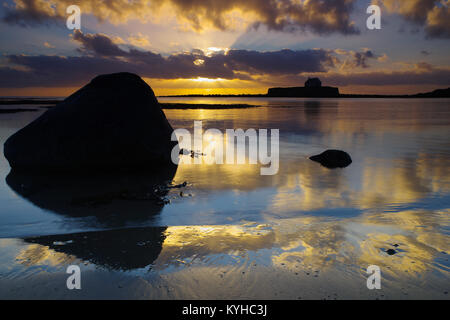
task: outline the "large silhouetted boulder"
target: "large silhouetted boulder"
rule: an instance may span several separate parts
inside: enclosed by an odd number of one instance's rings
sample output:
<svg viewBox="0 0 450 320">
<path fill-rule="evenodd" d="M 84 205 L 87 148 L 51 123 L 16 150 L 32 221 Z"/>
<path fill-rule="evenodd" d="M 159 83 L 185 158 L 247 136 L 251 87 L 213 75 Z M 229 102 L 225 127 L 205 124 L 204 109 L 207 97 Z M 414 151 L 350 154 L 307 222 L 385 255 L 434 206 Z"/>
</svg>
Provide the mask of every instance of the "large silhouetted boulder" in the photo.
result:
<svg viewBox="0 0 450 320">
<path fill-rule="evenodd" d="M 321 154 L 310 157 L 311 160 L 318 162 L 325 167 L 333 169 L 334 168 L 344 168 L 348 166 L 352 163 L 352 160 L 349 154 L 343 151 L 337 150 L 327 150 L 322 153 Z"/>
<path fill-rule="evenodd" d="M 4 144 L 4 154 L 13 169 L 60 170 L 66 171 L 96 169 L 141 168 L 139 167 L 155 168 L 159 164 L 171 163 L 171 152 L 176 143 L 171 141 L 172 128 L 160 107 L 152 90 L 139 76 L 129 73 L 117 73 L 98 76 L 85 86 L 45 113 L 28 125 L 14 134 Z"/>
</svg>

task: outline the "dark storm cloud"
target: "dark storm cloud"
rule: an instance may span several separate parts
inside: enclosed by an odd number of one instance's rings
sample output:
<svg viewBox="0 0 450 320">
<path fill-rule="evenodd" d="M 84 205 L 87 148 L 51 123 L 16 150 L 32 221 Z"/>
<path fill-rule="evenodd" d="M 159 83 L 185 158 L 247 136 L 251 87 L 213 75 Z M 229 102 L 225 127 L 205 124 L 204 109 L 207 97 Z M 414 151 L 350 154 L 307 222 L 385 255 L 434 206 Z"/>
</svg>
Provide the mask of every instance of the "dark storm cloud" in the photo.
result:
<svg viewBox="0 0 450 320">
<path fill-rule="evenodd" d="M 360 52 L 350 51 L 344 53 L 348 56 L 347 58 L 342 65 L 341 69 L 367 68 L 369 68 L 369 60 L 375 60 L 381 57 L 373 53 L 374 52 L 368 49 L 366 49 Z"/>
<path fill-rule="evenodd" d="M 195 29 L 202 29 L 201 22 L 205 20 L 210 22 L 218 29 L 225 30 L 230 27 L 225 14 L 234 9 L 240 9 L 244 15 L 249 12 L 255 15 L 259 18 L 254 22 L 254 26 L 265 25 L 270 30 L 287 31 L 291 31 L 299 29 L 308 29 L 319 34 L 325 34 L 335 32 L 346 34 L 359 33 L 351 22 L 350 15 L 354 7 L 355 0 L 324 0 L 308 1 L 280 0 L 229 0 L 225 1 L 221 0 L 156 0 L 157 3 L 170 3 L 174 5 L 178 14 L 189 20 Z"/>
<path fill-rule="evenodd" d="M 12 7 L 4 5 L 5 14 L 1 20 L 9 24 L 17 24 L 25 27 L 43 24 L 60 23 L 64 23 L 63 16 L 59 15 L 52 7 L 49 2 L 44 1 L 40 0 L 19 0 L 15 2 L 16 6 Z"/>
<path fill-rule="evenodd" d="M 80 30 L 75 30 L 72 39 L 80 43 L 81 45 L 80 51 L 94 52 L 99 55 L 106 56 L 123 56 L 127 55 L 127 52 L 123 50 L 116 44 L 107 36 L 102 34 L 83 34 Z"/>
<path fill-rule="evenodd" d="M 450 38 L 450 7 L 448 7 L 448 1 L 447 3 L 447 7 L 436 9 L 430 13 L 430 18 L 426 26 L 425 30 L 429 38 Z"/>
<path fill-rule="evenodd" d="M 427 37 L 432 38 L 450 38 L 450 0 L 417 0 L 413 1 L 401 0 L 382 0 L 384 1 L 377 1 L 381 3 L 387 8 L 388 11 L 399 14 L 408 21 L 420 26 L 423 26 Z"/>
<path fill-rule="evenodd" d="M 84 35 L 81 31 L 75 31 L 73 39 L 81 44 L 81 51 L 102 56 L 111 56 L 126 57 L 130 61 L 164 65 L 170 69 L 173 65 L 183 70 L 190 69 L 196 70 L 203 69 L 214 70 L 218 71 L 221 67 L 239 72 L 245 72 L 251 74 L 282 74 L 280 73 L 294 74 L 302 72 L 315 72 L 324 71 L 326 66 L 333 66 L 333 60 L 330 52 L 323 50 L 307 50 L 295 51 L 286 49 L 278 51 L 263 52 L 244 50 L 231 50 L 226 53 L 222 51 L 217 52 L 212 55 L 206 55 L 202 50 L 194 49 L 190 53 L 174 54 L 165 59 L 161 55 L 153 53 L 149 51 L 141 51 L 131 48 L 127 51 L 123 50 L 109 38 L 105 35 L 93 34 Z M 196 66 L 193 62 L 200 59 L 203 62 L 201 66 Z M 210 75 L 214 75 L 213 71 Z"/>
<path fill-rule="evenodd" d="M 85 34 L 75 31 L 72 39 L 80 44 L 79 50 L 83 55 L 79 57 L 9 55 L 5 57 L 8 62 L 8 67 L 0 68 L 0 87 L 59 86 L 74 86 L 82 84 L 98 74 L 126 71 L 136 73 L 146 78 L 165 79 L 189 79 L 198 77 L 249 80 L 256 75 L 263 75 L 298 74 L 304 72 L 322 72 L 332 65 L 333 61 L 331 52 L 323 50 L 303 50 L 299 51 L 285 50 L 266 52 L 239 50 L 222 51 L 210 54 L 197 49 L 190 52 L 173 54 L 166 57 L 149 51 L 141 51 L 133 48 L 123 49 L 105 35 L 93 34 Z"/>
<path fill-rule="evenodd" d="M 326 66 L 332 66 L 333 60 L 329 52 L 322 50 L 311 50 L 295 51 L 284 49 L 284 50 L 272 52 L 264 52 L 241 50 L 231 50 L 225 58 L 229 66 L 234 69 L 255 74 L 296 74 L 302 72 L 315 72 L 314 70 L 324 71 Z"/>
<path fill-rule="evenodd" d="M 353 54 L 354 64 L 357 67 L 368 68 L 368 63 L 366 62 L 370 59 L 372 59 L 376 58 L 372 51 L 370 50 L 365 50 L 367 51 L 360 52 L 356 52 Z"/>
<path fill-rule="evenodd" d="M 65 9 L 70 5 L 76 4 L 81 8 L 82 12 L 92 14 L 102 21 L 107 20 L 114 23 L 125 22 L 131 19 L 140 19 L 145 20 L 150 16 L 159 15 L 161 6 L 169 5 L 180 21 L 187 21 L 194 30 L 200 31 L 209 27 L 213 27 L 220 30 L 227 30 L 235 28 L 235 20 L 230 18 L 231 13 L 255 27 L 263 24 L 270 30 L 286 31 L 307 30 L 320 34 L 327 34 L 336 32 L 344 34 L 354 34 L 358 33 L 350 17 L 353 11 L 356 0 L 322 0 L 308 1 L 286 0 L 136 0 L 132 1 L 126 0 L 103 1 L 93 0 L 80 0 L 75 3 L 71 0 L 14 0 L 15 5 L 8 8 L 3 20 L 8 23 L 27 25 L 46 22 L 66 17 Z"/>
</svg>

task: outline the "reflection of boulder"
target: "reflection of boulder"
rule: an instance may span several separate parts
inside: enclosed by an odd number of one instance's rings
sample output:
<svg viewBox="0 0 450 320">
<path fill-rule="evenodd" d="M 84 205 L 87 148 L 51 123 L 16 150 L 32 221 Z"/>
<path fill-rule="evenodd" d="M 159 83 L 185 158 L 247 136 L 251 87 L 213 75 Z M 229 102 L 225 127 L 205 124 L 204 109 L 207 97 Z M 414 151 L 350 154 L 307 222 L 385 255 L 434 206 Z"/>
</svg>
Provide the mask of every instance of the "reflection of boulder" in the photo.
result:
<svg viewBox="0 0 450 320">
<path fill-rule="evenodd" d="M 29 238 L 23 240 L 29 243 L 33 243 L 47 246 L 54 251 L 74 256 L 84 261 L 88 261 L 97 265 L 116 270 L 128 270 L 147 267 L 153 263 L 158 257 L 162 249 L 162 245 L 164 241 L 166 227 L 153 227 L 151 228 L 135 228 L 70 234 L 45 236 Z"/>
<path fill-rule="evenodd" d="M 171 162 L 171 152 L 176 143 L 171 141 L 172 128 L 160 107 L 152 90 L 139 76 L 128 73 L 116 73 L 118 74 L 101 75 L 54 107 L 50 109 L 34 121 L 13 135 L 4 144 L 4 154 L 13 169 L 79 171 L 131 167 L 151 167 L 156 164 Z"/>
<path fill-rule="evenodd" d="M 165 197 L 168 192 L 177 168 L 175 165 L 159 167 L 158 172 L 129 172 L 89 174 L 67 175 L 34 174 L 12 171 L 6 178 L 7 184 L 17 193 L 37 206 L 41 208 L 72 217 L 80 217 L 95 216 L 101 226 L 114 227 L 124 226 L 131 221 L 145 221 L 161 211 L 167 201 Z"/>
<path fill-rule="evenodd" d="M 344 168 L 348 166 L 352 163 L 352 160 L 349 154 L 343 151 L 337 150 L 326 150 L 326 151 L 320 154 L 321 155 L 316 155 L 309 158 L 313 161 L 319 162 L 321 164 L 325 167 L 330 168 Z"/>
</svg>

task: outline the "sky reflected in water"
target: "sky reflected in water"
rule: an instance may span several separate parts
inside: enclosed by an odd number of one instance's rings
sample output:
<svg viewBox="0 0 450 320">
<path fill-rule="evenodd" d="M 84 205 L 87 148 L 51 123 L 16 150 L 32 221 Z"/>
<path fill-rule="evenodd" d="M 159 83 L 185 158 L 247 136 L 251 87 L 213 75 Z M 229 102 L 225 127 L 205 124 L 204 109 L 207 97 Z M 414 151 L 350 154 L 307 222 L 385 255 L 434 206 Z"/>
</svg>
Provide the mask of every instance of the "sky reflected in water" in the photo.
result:
<svg viewBox="0 0 450 320">
<path fill-rule="evenodd" d="M 115 198 L 93 205 L 74 206 L 74 200 L 93 195 L 110 194 L 122 189 L 137 190 L 153 178 L 144 175 L 72 180 L 46 179 L 45 183 L 37 178 L 9 176 L 9 165 L 2 155 L 0 159 L 0 297 L 96 298 L 101 297 L 128 298 L 268 298 L 272 299 L 415 298 L 447 299 L 450 280 L 448 255 L 450 239 L 450 103 L 448 99 L 411 100 L 397 99 L 216 99 L 160 98 L 165 102 L 232 103 L 262 104 L 260 108 L 220 110 L 165 110 L 166 115 L 173 127 L 193 130 L 194 120 L 203 120 L 203 129 L 280 129 L 280 167 L 277 176 L 260 176 L 260 165 L 179 165 L 175 172 L 165 170 L 158 179 L 177 185 L 186 181 L 187 187 L 169 189 L 165 197 L 170 203 L 159 204 Z M 345 150 L 352 156 L 353 163 L 345 169 L 329 170 L 307 158 L 329 148 Z M 0 115 L 0 142 L 39 115 L 40 112 Z M 65 268 L 72 263 L 82 265 L 84 287 L 79 293 L 65 289 Z M 382 273 L 382 290 L 369 291 L 366 286 L 366 268 L 372 264 L 380 266 Z M 389 248 L 397 251 L 393 256 L 386 253 Z M 22 185 L 33 187 L 31 192 Z"/>
</svg>

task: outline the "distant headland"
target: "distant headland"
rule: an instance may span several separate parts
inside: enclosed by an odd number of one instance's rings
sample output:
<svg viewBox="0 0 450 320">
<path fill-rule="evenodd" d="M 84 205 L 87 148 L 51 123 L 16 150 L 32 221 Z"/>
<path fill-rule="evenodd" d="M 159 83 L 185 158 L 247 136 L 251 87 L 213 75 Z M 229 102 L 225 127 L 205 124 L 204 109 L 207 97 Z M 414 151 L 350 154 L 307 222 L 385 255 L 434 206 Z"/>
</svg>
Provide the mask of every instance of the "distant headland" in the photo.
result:
<svg viewBox="0 0 450 320">
<path fill-rule="evenodd" d="M 373 94 L 341 94 L 338 87 L 323 86 L 320 78 L 308 78 L 303 87 L 281 87 L 269 88 L 267 94 L 227 94 L 229 95 L 215 94 L 206 95 L 198 94 L 174 95 L 158 96 L 161 97 L 206 97 L 210 98 L 239 97 L 266 98 L 358 98 L 450 98 L 450 88 L 442 89 L 438 89 L 431 92 L 412 94 L 414 95 L 395 95 Z M 171 103 L 168 102 L 160 104 L 163 109 L 189 109 L 212 108 L 216 109 L 241 108 L 256 107 L 252 105 L 240 104 L 236 105 L 220 104 L 207 105 L 192 103 Z M 62 101 L 57 99 L 23 98 L 4 98 L 0 97 L 0 105 L 43 105 L 52 106 L 57 104 Z M 8 113 L 26 111 L 35 111 L 28 109 L 9 109 L 7 110 L 0 110 L 0 113 Z"/>
<path fill-rule="evenodd" d="M 377 94 L 341 94 L 338 87 L 322 86 L 322 81 L 318 78 L 308 78 L 303 87 L 281 87 L 269 88 L 267 94 L 229 94 L 225 95 L 219 94 L 212 94 L 208 95 L 198 94 L 178 95 L 160 96 L 163 97 L 261 97 L 265 98 L 278 97 L 313 98 L 450 98 L 450 88 L 442 89 L 438 89 L 431 92 L 413 94 L 411 95 L 399 95 Z"/>
</svg>

